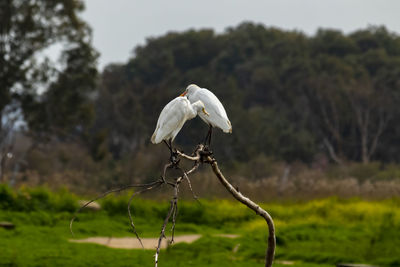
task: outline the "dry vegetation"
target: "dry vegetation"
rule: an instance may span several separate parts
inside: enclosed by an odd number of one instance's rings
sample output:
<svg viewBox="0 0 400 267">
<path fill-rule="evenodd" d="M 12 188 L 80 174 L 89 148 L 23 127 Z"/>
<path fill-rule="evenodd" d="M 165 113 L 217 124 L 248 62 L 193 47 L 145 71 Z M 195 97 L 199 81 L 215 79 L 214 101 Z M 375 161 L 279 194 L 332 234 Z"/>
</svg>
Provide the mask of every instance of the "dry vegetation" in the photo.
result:
<svg viewBox="0 0 400 267">
<path fill-rule="evenodd" d="M 289 164 L 260 155 L 254 158 L 247 163 L 233 163 L 226 165 L 222 165 L 233 184 L 250 197 L 258 201 L 266 201 L 276 199 L 311 199 L 329 196 L 349 197 L 358 196 L 370 199 L 379 199 L 397 196 L 400 194 L 400 167 L 395 164 L 384 164 L 377 162 L 366 164 L 348 162 L 341 165 L 316 162 L 309 165 L 298 162 Z M 85 150 L 75 144 L 52 144 L 45 147 L 41 147 L 33 150 L 28 154 L 19 172 L 15 174 L 15 162 L 18 158 L 18 154 L 8 162 L 8 168 L 4 178 L 7 182 L 13 180 L 13 184 L 34 186 L 46 184 L 53 189 L 67 187 L 74 192 L 82 194 L 103 192 L 107 189 L 123 184 L 149 182 L 158 178 L 168 153 L 163 146 L 152 146 L 141 149 L 132 157 L 127 157 L 117 161 L 109 158 L 100 162 L 94 161 Z M 197 194 L 201 197 L 208 197 L 215 198 L 227 196 L 225 189 L 220 187 L 212 172 L 207 168 L 200 168 L 199 172 L 193 175 L 192 182 Z M 183 197 L 190 198 L 192 194 L 184 184 L 181 192 Z M 184 167 L 190 168 L 190 163 L 182 163 Z M 157 195 L 163 196 L 162 189 Z"/>
</svg>

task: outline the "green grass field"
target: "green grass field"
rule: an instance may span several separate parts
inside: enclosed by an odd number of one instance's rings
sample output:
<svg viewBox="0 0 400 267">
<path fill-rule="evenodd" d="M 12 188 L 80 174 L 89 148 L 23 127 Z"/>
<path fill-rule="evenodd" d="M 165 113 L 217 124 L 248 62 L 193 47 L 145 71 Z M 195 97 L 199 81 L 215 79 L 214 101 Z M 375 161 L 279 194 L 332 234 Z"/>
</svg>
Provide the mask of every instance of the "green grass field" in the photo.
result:
<svg viewBox="0 0 400 267">
<path fill-rule="evenodd" d="M 277 233 L 276 266 L 306 266 L 315 267 L 332 266 L 339 262 L 367 263 L 382 266 L 400 266 L 400 220 L 399 199 L 379 201 L 367 201 L 356 199 L 345 200 L 332 198 L 299 203 L 265 203 L 261 205 L 274 217 Z M 77 197 L 65 191 L 53 193 L 43 188 L 12 190 L 4 186 L 0 186 L 0 221 L 9 221 L 15 224 L 17 228 L 10 230 L 0 228 L 0 266 L 153 266 L 155 250 L 129 250 L 108 248 L 100 245 L 70 243 L 69 221 L 76 207 Z M 201 204 L 191 201 L 180 201 L 176 235 L 199 233 L 204 236 L 191 244 L 180 243 L 161 251 L 159 266 L 263 266 L 266 243 L 266 223 L 241 204 L 225 200 L 200 200 Z M 127 195 L 117 196 L 111 196 L 100 202 L 103 208 L 100 212 L 82 212 L 74 224 L 75 239 L 96 236 L 133 236 L 126 212 Z M 133 204 L 133 213 L 139 234 L 144 237 L 157 237 L 169 205 L 168 200 L 164 202 L 136 199 Z M 238 234 L 238 238 L 226 238 L 214 236 L 219 233 Z M 279 264 L 283 261 L 295 261 L 293 265 Z"/>
</svg>

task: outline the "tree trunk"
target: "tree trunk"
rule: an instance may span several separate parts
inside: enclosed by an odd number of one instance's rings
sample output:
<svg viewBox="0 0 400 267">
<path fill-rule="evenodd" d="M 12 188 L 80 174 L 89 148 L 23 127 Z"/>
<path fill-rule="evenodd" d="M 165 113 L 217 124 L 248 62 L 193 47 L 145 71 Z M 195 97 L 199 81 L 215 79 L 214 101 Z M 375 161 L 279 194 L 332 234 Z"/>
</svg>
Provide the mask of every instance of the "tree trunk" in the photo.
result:
<svg viewBox="0 0 400 267">
<path fill-rule="evenodd" d="M 368 146 L 368 142 L 367 137 L 365 133 L 361 133 L 361 146 L 362 160 L 363 164 L 365 164 L 369 163 L 369 157 Z"/>
<path fill-rule="evenodd" d="M 342 164 L 342 162 L 340 158 L 340 156 L 339 158 L 335 152 L 334 148 L 330 142 L 329 142 L 327 138 L 323 138 L 325 139 L 323 141 L 328 150 L 328 152 L 332 160 L 334 160 L 336 163 L 341 164 Z"/>
</svg>

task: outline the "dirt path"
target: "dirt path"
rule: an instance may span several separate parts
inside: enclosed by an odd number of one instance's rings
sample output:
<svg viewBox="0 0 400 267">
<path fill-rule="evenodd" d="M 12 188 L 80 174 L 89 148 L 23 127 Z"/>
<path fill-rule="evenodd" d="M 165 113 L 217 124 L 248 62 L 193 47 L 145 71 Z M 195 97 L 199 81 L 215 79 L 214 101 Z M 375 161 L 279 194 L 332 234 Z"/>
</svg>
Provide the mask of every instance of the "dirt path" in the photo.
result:
<svg viewBox="0 0 400 267">
<path fill-rule="evenodd" d="M 140 249 L 142 248 L 139 242 L 136 238 L 130 237 L 115 238 L 113 237 L 91 237 L 84 239 L 70 239 L 69 242 L 82 243 L 93 243 L 107 246 L 112 248 L 133 249 Z M 191 235 L 174 236 L 175 243 L 179 243 L 183 242 L 187 243 L 191 243 L 195 241 L 201 237 L 202 235 L 195 234 Z M 141 238 L 142 242 L 145 249 L 155 249 L 157 246 L 158 238 Z M 161 248 L 165 248 L 168 246 L 169 240 L 163 239 L 162 241 Z M 239 236 L 235 235 L 229 235 L 221 234 L 216 236 L 231 238 L 235 238 Z"/>
</svg>

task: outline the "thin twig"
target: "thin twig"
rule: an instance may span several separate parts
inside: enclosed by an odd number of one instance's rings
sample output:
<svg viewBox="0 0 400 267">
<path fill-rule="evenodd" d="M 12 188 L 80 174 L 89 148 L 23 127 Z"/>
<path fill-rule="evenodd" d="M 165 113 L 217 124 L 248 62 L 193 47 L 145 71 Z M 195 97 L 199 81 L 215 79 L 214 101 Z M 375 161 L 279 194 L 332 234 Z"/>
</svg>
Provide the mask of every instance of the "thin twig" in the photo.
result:
<svg viewBox="0 0 400 267">
<path fill-rule="evenodd" d="M 194 199 L 199 203 L 201 202 L 199 201 L 197 196 L 195 194 L 192 187 L 191 182 L 189 178 L 187 173 L 184 171 L 183 170 L 184 176 L 185 178 L 188 183 L 188 185 Z M 196 164 L 198 164 L 197 162 Z"/>
<path fill-rule="evenodd" d="M 174 164 L 170 162 L 171 163 L 166 164 L 164 167 L 163 173 L 162 177 L 161 177 L 164 182 L 165 182 L 166 177 L 166 173 L 167 169 L 171 168 Z"/>
<path fill-rule="evenodd" d="M 174 207 L 172 217 L 172 226 L 171 231 L 172 231 L 170 244 L 172 244 L 174 241 L 174 235 L 175 231 L 176 219 L 178 211 L 178 200 L 179 186 L 182 180 L 182 177 L 179 177 L 176 181 L 175 187 L 174 190 L 174 197 L 173 199 L 174 203 Z"/>
<path fill-rule="evenodd" d="M 174 199 L 174 207 L 172 217 L 171 238 L 170 244 L 173 244 L 174 242 L 175 227 L 176 223 L 176 219 L 178 211 L 178 201 L 177 197 L 175 198 Z"/>
<path fill-rule="evenodd" d="M 74 213 L 73 217 L 70 222 L 70 231 L 73 237 L 74 235 L 72 228 L 72 225 L 77 216 L 78 213 L 80 212 L 91 203 L 99 199 L 103 198 L 112 193 L 119 192 L 123 191 L 129 188 L 135 188 L 139 187 L 152 186 L 157 184 L 161 184 L 164 182 L 160 181 L 156 181 L 148 184 L 133 184 L 127 185 L 114 189 L 112 189 L 103 193 L 95 198 L 87 202 L 83 205 Z"/>
<path fill-rule="evenodd" d="M 165 236 L 165 229 L 168 222 L 173 212 L 174 204 L 175 199 L 171 200 L 170 208 L 167 215 L 165 219 L 161 230 L 160 235 L 158 242 L 158 245 L 156 250 L 155 259 L 155 267 L 159 266 L 158 265 L 158 256 L 160 252 L 161 244 L 162 240 Z"/>
<path fill-rule="evenodd" d="M 135 196 L 142 193 L 143 192 L 153 189 L 157 188 L 157 187 L 161 186 L 161 183 L 159 183 L 152 186 L 148 187 L 144 189 L 133 193 L 130 198 L 128 202 L 128 214 L 133 231 L 141 245 L 144 250 L 144 247 L 141 239 L 138 234 L 136 230 L 136 228 L 134 224 L 131 212 L 131 203 L 134 197 Z"/>
</svg>

